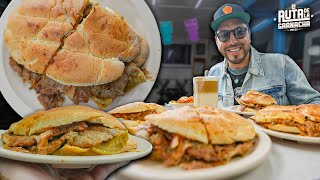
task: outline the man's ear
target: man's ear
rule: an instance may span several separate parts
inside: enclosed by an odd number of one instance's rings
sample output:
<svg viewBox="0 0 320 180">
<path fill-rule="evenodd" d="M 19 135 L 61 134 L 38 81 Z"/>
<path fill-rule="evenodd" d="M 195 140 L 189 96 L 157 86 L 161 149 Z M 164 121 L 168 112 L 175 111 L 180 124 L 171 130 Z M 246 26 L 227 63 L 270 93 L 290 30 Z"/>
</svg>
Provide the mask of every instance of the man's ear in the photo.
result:
<svg viewBox="0 0 320 180">
<path fill-rule="evenodd" d="M 248 30 L 248 34 L 249 32 L 251 35 L 251 30 L 249 26 L 249 24 L 246 24 Z"/>
<path fill-rule="evenodd" d="M 217 36 L 215 34 L 214 37 L 215 42 L 217 42 Z"/>
</svg>

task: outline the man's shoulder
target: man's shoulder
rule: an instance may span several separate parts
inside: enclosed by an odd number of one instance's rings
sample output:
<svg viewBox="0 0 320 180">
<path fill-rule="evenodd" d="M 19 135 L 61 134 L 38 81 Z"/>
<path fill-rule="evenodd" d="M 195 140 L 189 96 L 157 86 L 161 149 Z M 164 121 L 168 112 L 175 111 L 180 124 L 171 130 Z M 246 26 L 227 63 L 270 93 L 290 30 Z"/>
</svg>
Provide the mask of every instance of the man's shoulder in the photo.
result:
<svg viewBox="0 0 320 180">
<path fill-rule="evenodd" d="M 271 61 L 275 61 L 279 62 L 280 61 L 284 61 L 286 60 L 288 56 L 284 54 L 278 53 L 265 53 L 259 52 L 261 62 L 262 61 L 266 61 L 270 62 Z"/>
<path fill-rule="evenodd" d="M 297 66 L 294 60 L 287 55 L 286 54 L 276 53 L 266 53 L 258 52 L 259 57 L 259 61 L 261 62 L 263 67 L 271 67 L 269 68 L 263 68 L 266 69 L 264 70 L 269 69 L 273 71 L 275 70 L 274 68 L 278 69 L 279 68 L 293 67 L 296 68 Z"/>
<path fill-rule="evenodd" d="M 223 60 L 222 62 L 216 64 L 211 67 L 209 71 L 209 75 L 217 75 L 221 73 L 223 69 L 225 64 Z"/>
<path fill-rule="evenodd" d="M 222 62 L 220 62 L 214 65 L 210 68 L 210 70 L 213 69 L 211 70 L 215 69 L 219 69 L 223 68 L 225 64 L 223 60 Z"/>
</svg>

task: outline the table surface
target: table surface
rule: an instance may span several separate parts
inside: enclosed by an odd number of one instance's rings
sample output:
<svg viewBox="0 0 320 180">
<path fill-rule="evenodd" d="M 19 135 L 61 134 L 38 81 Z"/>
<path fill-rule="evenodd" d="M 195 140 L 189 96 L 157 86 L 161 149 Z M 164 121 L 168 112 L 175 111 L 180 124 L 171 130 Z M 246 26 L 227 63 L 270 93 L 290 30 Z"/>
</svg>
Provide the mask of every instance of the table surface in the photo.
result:
<svg viewBox="0 0 320 180">
<path fill-rule="evenodd" d="M 232 178 L 232 180 L 286 180 L 284 179 L 293 180 L 320 180 L 320 144 L 311 144 L 303 143 L 282 139 L 271 137 L 272 142 L 272 148 L 270 153 L 265 161 L 254 169 L 239 176 Z M 114 176 L 111 176 L 110 179 L 115 180 Z"/>
<path fill-rule="evenodd" d="M 238 177 L 232 179 L 239 180 L 278 180 L 282 180 L 286 179 L 291 180 L 320 180 L 320 144 L 309 144 L 303 143 L 287 140 L 271 137 L 272 142 L 272 148 L 270 153 L 265 162 L 256 168 Z"/>
</svg>

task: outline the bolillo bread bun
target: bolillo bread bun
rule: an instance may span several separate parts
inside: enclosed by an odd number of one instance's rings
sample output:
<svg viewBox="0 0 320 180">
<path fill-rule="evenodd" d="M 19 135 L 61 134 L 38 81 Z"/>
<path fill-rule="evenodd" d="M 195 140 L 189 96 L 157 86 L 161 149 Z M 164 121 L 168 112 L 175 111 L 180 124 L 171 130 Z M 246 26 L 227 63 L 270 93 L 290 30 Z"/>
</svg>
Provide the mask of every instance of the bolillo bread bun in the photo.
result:
<svg viewBox="0 0 320 180">
<path fill-rule="evenodd" d="M 264 110 L 260 110 L 259 112 L 258 110 L 253 118 L 258 123 L 272 123 L 276 121 L 286 121 L 286 120 L 301 124 L 303 124 L 305 123 L 305 119 L 303 115 L 299 113 L 287 111 L 280 111 L 270 110 L 268 111 Z"/>
<path fill-rule="evenodd" d="M 46 75 L 52 79 L 60 83 L 65 85 L 82 86 L 86 86 L 99 85 L 111 82 L 117 80 L 123 73 L 125 66 L 123 62 L 116 58 L 105 59 L 97 57 L 87 54 L 65 50 L 60 50 L 54 58 L 54 63 L 47 68 Z"/>
<path fill-rule="evenodd" d="M 304 133 L 298 128 L 293 126 L 289 126 L 281 124 L 270 124 L 266 125 L 266 127 L 272 130 L 283 132 L 290 133 L 299 134 Z"/>
<path fill-rule="evenodd" d="M 117 114 L 121 114 L 138 113 L 148 111 L 154 111 L 158 113 L 160 113 L 166 110 L 164 107 L 154 103 L 153 103 L 135 102 L 134 103 L 130 103 L 116 108 L 108 112 L 108 113 L 112 115 Z"/>
<path fill-rule="evenodd" d="M 320 105 L 310 104 L 303 104 L 298 106 L 269 106 L 257 112 L 255 116 L 251 117 L 254 121 L 260 125 L 273 130 L 278 131 L 289 133 L 294 133 L 299 135 L 315 137 L 319 137 L 320 133 L 319 124 L 320 120 L 319 115 L 320 117 Z"/>
<path fill-rule="evenodd" d="M 304 105 L 299 105 L 297 108 L 297 112 L 301 113 L 302 114 L 309 120 L 319 123 L 320 121 L 320 105 L 314 104 L 302 104 Z"/>
<path fill-rule="evenodd" d="M 139 37 L 138 35 L 141 46 L 140 51 L 137 57 L 132 62 L 136 64 L 139 67 L 141 67 L 144 63 L 148 57 L 150 52 L 149 46 L 146 40 L 144 39 L 140 36 Z"/>
<path fill-rule="evenodd" d="M 107 127 L 122 130 L 126 130 L 119 120 L 108 114 L 94 109 L 86 106 L 76 105 L 78 106 L 68 106 L 55 108 L 45 111 L 38 111 L 31 115 L 24 118 L 18 122 L 12 124 L 8 130 L 10 132 L 17 135 L 31 135 L 43 132 L 53 127 L 57 127 L 77 122 L 84 121 L 90 123 L 101 124 Z"/>
<path fill-rule="evenodd" d="M 296 112 L 297 106 L 292 105 L 288 106 L 282 105 L 270 105 L 272 106 L 268 106 L 262 109 L 261 111 L 283 111 Z"/>
<path fill-rule="evenodd" d="M 221 110 L 214 109 L 206 107 L 201 107 L 196 109 L 189 107 L 183 107 L 173 110 L 169 110 L 160 114 L 155 114 L 149 115 L 145 117 L 146 121 L 153 125 L 158 127 L 171 133 L 178 134 L 189 139 L 201 142 L 207 144 L 232 144 L 236 142 L 242 142 L 250 140 L 255 138 L 256 134 L 252 125 L 239 115 L 229 112 Z"/>
<path fill-rule="evenodd" d="M 70 32 L 82 16 L 84 8 L 89 5 L 89 0 L 68 0 L 61 2 L 42 0 L 23 0 L 20 6 L 11 13 L 6 25 L 4 35 L 6 47 L 7 47 L 11 57 L 18 63 L 22 65 L 30 71 L 42 74 L 44 73 L 47 65 L 61 45 L 61 42 L 64 36 Z"/>
<path fill-rule="evenodd" d="M 252 125 L 239 115 L 229 112 L 208 107 L 192 108 L 186 105 L 185 107 L 169 110 L 159 114 L 152 114 L 145 117 L 146 121 L 151 124 L 138 127 L 137 135 L 149 140 L 153 146 L 152 154 L 149 159 L 163 162 L 165 166 L 173 166 L 178 165 L 186 170 L 212 167 L 225 164 L 235 156 L 244 156 L 253 150 L 258 139 L 258 137 Z"/>
<path fill-rule="evenodd" d="M 198 141 L 207 144 L 209 143 L 206 129 L 199 115 L 195 109 L 187 107 L 183 107 L 178 109 L 166 111 L 160 114 L 155 114 L 147 115 L 145 118 L 147 122 L 158 127 L 171 133 L 179 134 L 180 135 L 192 140 Z"/>
<path fill-rule="evenodd" d="M 134 102 L 135 103 L 130 103 L 116 108 L 108 112 L 110 114 L 119 119 L 129 131 L 130 134 L 135 134 L 136 128 L 138 126 L 142 124 L 146 124 L 144 119 L 146 115 L 151 114 L 155 114 L 160 113 L 166 111 L 164 107 L 154 103 Z"/>
<path fill-rule="evenodd" d="M 136 146 L 134 141 L 129 143 L 129 136 L 127 131 L 120 121 L 116 118 L 104 112 L 96 110 L 92 108 L 84 106 L 67 106 L 47 110 L 49 111 L 39 111 L 11 125 L 8 131 L 1 136 L 5 148 L 14 151 L 48 155 L 46 154 L 63 155 L 98 155 L 103 154 L 107 155 L 120 153 L 128 151 L 133 151 Z"/>
<path fill-rule="evenodd" d="M 256 134 L 254 129 L 252 125 L 241 116 L 237 114 L 222 110 L 216 109 L 210 109 L 209 107 L 207 112 L 202 112 L 204 108 L 198 108 L 199 113 L 201 118 L 202 118 L 208 132 L 208 138 L 211 144 L 232 144 L 236 142 L 243 142 L 248 141 L 254 138 Z"/>
<path fill-rule="evenodd" d="M 118 15 L 99 6 L 95 6 L 90 13 L 77 28 L 77 30 L 65 39 L 63 50 L 59 51 L 54 58 L 53 64 L 49 65 L 45 75 L 65 85 L 86 86 L 105 84 L 116 80 L 123 74 L 125 66 L 123 62 L 129 62 L 133 60 L 138 56 L 140 49 L 140 43 L 137 35 L 125 21 Z"/>
<path fill-rule="evenodd" d="M 87 0 L 71 0 L 59 1 L 37 0 L 23 0 L 22 3 L 10 16 L 5 29 L 5 43 L 11 56 L 16 62 L 32 72 L 43 74 L 64 85 L 83 86 L 89 86 L 105 84 L 119 79 L 122 75 L 124 71 L 125 64 L 136 59 L 140 66 L 144 62 L 147 57 L 149 52 L 147 43 L 144 39 L 139 37 L 122 16 L 110 10 L 102 8 L 101 6 Z M 141 42 L 144 47 L 139 47 Z"/>
<path fill-rule="evenodd" d="M 254 113 L 258 110 L 256 110 L 253 108 L 251 108 L 247 106 L 243 109 L 244 108 L 240 106 L 236 109 L 239 111 L 246 112 Z"/>
<path fill-rule="evenodd" d="M 122 113 L 120 114 L 132 113 L 136 113 L 150 110 L 154 109 L 148 104 L 143 102 L 136 102 L 132 103 L 126 104 L 122 106 L 121 106 L 109 111 L 108 113 L 111 114 L 119 114 Z"/>
<path fill-rule="evenodd" d="M 305 125 L 305 118 L 303 114 L 296 112 L 296 106 L 270 106 L 256 112 L 255 116 L 251 117 L 252 121 L 253 120 L 260 125 L 272 130 L 284 132 L 289 133 L 294 133 L 301 134 L 305 133 L 300 129 Z"/>
<path fill-rule="evenodd" d="M 261 106 L 263 107 L 271 105 L 276 105 L 277 103 L 275 99 L 271 96 L 261 92 L 254 90 L 250 90 L 239 99 L 238 100 L 239 104 L 241 104 L 245 105 L 249 107 L 254 107 Z"/>
</svg>

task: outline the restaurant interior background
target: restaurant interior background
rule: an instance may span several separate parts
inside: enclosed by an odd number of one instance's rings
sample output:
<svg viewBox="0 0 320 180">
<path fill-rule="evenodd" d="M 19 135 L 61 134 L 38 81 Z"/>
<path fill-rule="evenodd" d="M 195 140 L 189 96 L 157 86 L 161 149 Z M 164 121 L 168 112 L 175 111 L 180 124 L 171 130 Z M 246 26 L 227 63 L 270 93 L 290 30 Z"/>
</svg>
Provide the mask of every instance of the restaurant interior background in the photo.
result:
<svg viewBox="0 0 320 180">
<path fill-rule="evenodd" d="M 259 52 L 275 52 L 287 54 L 296 62 L 303 71 L 311 85 L 320 92 L 320 0 L 271 0 L 267 1 L 263 0 L 222 0 L 218 1 L 208 0 L 145 0 L 155 15 L 159 28 L 161 24 L 166 25 L 166 29 L 161 31 L 163 40 L 161 66 L 158 77 L 152 90 L 146 100 L 148 102 L 155 102 L 163 105 L 171 100 L 176 100 L 182 96 L 188 96 L 192 95 L 192 77 L 202 75 L 204 71 L 208 69 L 213 65 L 223 60 L 216 47 L 214 40 L 214 35 L 210 27 L 213 14 L 218 7 L 226 3 L 233 3 L 241 5 L 251 16 L 250 26 L 252 34 L 252 44 Z M 277 29 L 277 21 L 273 21 L 277 16 L 277 11 L 285 9 L 291 6 L 291 4 L 295 4 L 299 7 L 309 7 L 313 16 L 311 19 L 311 27 L 299 31 L 293 32 L 281 31 Z M 1 94 L 0 99 L 0 129 L 7 128 L 10 124 L 20 118 L 8 104 Z M 10 0 L 0 0 L 0 7 L 1 15 Z"/>
</svg>

